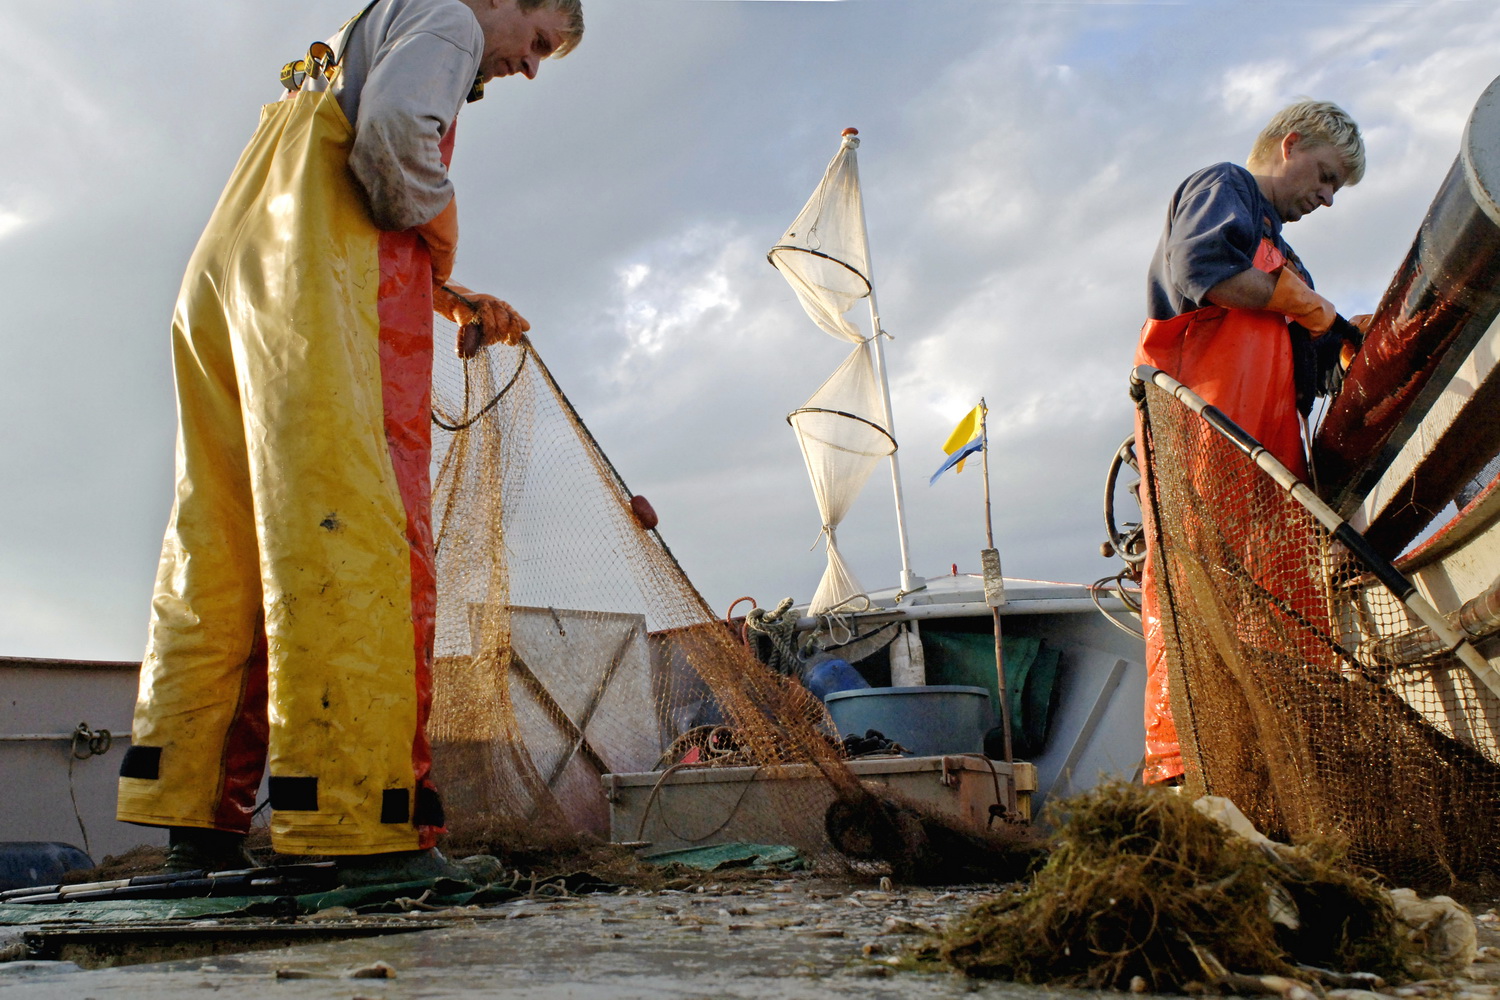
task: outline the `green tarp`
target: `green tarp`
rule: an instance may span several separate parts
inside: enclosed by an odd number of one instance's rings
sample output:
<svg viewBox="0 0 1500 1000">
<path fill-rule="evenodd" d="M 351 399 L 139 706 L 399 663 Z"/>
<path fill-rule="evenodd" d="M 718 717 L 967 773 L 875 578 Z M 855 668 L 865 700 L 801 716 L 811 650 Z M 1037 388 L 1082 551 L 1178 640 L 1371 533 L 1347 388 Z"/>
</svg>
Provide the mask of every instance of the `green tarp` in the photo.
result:
<svg viewBox="0 0 1500 1000">
<path fill-rule="evenodd" d="M 790 871 L 803 870 L 805 861 L 795 849 L 789 846 L 730 843 L 660 852 L 642 856 L 642 860 L 662 865 L 674 863 L 705 871 L 718 871 L 737 868 L 756 869 L 777 868 Z"/>
<path fill-rule="evenodd" d="M 26 905 L 0 904 L 0 926 L 66 922 L 109 924 L 191 918 L 257 916 L 272 917 L 314 913 L 332 907 L 346 907 L 360 913 L 401 912 L 408 908 L 399 901 L 422 898 L 423 905 L 440 907 L 502 903 L 534 891 L 539 893 L 576 894 L 617 889 L 618 885 L 603 881 L 587 872 L 510 885 L 477 886 L 468 882 L 444 878 L 356 888 L 340 888 L 288 897 L 258 896 L 254 897 L 226 896 L 149 900 L 143 899 Z"/>
<path fill-rule="evenodd" d="M 1002 642 L 1012 720 L 1013 752 L 1018 757 L 1034 756 L 1044 748 L 1050 721 L 1060 657 L 1059 650 L 1050 648 L 1038 637 L 1005 635 Z M 986 688 L 990 693 L 995 725 L 999 724 L 999 683 L 995 666 L 994 639 L 991 633 L 962 633 L 937 631 L 925 623 L 921 633 L 928 684 L 963 685 Z"/>
</svg>

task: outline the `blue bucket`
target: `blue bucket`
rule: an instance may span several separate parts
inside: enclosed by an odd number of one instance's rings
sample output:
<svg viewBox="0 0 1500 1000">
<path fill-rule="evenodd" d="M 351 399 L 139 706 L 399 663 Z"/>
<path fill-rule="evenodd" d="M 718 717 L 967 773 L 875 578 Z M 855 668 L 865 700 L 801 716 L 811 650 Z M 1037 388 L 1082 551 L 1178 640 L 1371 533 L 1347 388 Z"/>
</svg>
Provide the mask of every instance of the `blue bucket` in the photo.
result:
<svg viewBox="0 0 1500 1000">
<path fill-rule="evenodd" d="M 985 688 L 953 685 L 934 685 L 915 687 L 882 687 L 834 692 L 827 695 L 825 702 L 840 735 L 862 734 L 872 729 L 899 743 L 918 756 L 983 752 L 984 734 L 991 727 L 989 693 Z"/>
</svg>

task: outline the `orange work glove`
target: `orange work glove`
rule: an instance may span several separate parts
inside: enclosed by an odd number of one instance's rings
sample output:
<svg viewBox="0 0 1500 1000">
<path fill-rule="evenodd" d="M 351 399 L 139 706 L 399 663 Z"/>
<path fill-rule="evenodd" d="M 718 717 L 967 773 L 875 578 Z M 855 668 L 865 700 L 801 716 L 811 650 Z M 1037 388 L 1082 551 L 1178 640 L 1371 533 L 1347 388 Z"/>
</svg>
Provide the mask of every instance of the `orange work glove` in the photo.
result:
<svg viewBox="0 0 1500 1000">
<path fill-rule="evenodd" d="M 458 241 L 458 220 L 455 196 L 438 215 L 428 222 L 415 227 L 429 248 L 432 262 L 432 282 L 435 287 L 443 285 L 452 274 Z"/>
<path fill-rule="evenodd" d="M 434 311 L 460 325 L 456 347 L 457 355 L 463 358 L 473 357 L 483 347 L 502 342 L 509 346 L 517 345 L 531 325 L 507 303 L 493 296 L 474 292 L 452 282 L 434 289 Z"/>
<path fill-rule="evenodd" d="M 1274 291 L 1265 308 L 1282 313 L 1305 328 L 1314 337 L 1327 331 L 1332 327 L 1337 317 L 1336 309 L 1331 302 L 1311 289 L 1290 267 L 1284 266 L 1280 271 Z"/>
</svg>

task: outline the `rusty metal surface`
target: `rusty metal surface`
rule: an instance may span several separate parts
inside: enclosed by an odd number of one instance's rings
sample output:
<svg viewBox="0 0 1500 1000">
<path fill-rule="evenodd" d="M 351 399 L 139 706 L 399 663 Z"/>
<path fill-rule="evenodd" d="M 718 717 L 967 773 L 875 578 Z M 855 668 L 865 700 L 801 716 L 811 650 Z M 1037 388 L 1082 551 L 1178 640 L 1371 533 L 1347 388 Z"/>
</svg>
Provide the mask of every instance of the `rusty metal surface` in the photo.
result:
<svg viewBox="0 0 1500 1000">
<path fill-rule="evenodd" d="M 1325 493 L 1346 517 L 1386 467 L 1467 354 L 1500 312 L 1500 229 L 1476 200 L 1459 159 L 1450 171 L 1427 214 L 1411 248 L 1380 303 L 1368 335 L 1314 441 L 1314 457 Z M 1452 446 L 1435 455 L 1422 477 L 1424 496 L 1409 498 L 1407 516 L 1394 520 L 1380 535 L 1380 546 L 1388 555 L 1411 539 L 1493 453 L 1489 444 L 1500 445 L 1500 428 L 1482 426 L 1496 422 L 1476 420 L 1475 433 L 1488 433 L 1495 441 L 1477 443 L 1459 435 Z"/>
</svg>

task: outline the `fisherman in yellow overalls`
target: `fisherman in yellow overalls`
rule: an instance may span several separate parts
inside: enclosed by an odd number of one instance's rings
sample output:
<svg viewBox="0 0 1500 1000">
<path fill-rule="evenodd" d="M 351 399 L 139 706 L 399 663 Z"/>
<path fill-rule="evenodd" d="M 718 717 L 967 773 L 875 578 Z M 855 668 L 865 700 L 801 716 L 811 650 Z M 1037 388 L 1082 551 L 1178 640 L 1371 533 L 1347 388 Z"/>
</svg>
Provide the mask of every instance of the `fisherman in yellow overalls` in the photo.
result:
<svg viewBox="0 0 1500 1000">
<path fill-rule="evenodd" d="M 435 610 L 429 468 L 433 311 L 483 328 L 480 344 L 515 343 L 530 326 L 505 303 L 449 282 L 457 239 L 456 204 L 447 169 L 458 110 L 496 76 L 535 77 L 541 61 L 575 48 L 584 30 L 579 0 L 375 0 L 330 40 L 283 70 L 284 100 L 267 106 L 188 264 L 174 316 L 173 345 L 179 419 L 175 503 L 165 536 L 130 747 L 122 764 L 118 814 L 122 821 L 169 827 L 170 870 L 244 867 L 243 841 L 267 764 L 274 845 L 280 853 L 338 855 L 349 881 L 392 881 L 447 871 L 433 844 L 444 826 L 426 739 Z"/>
</svg>

